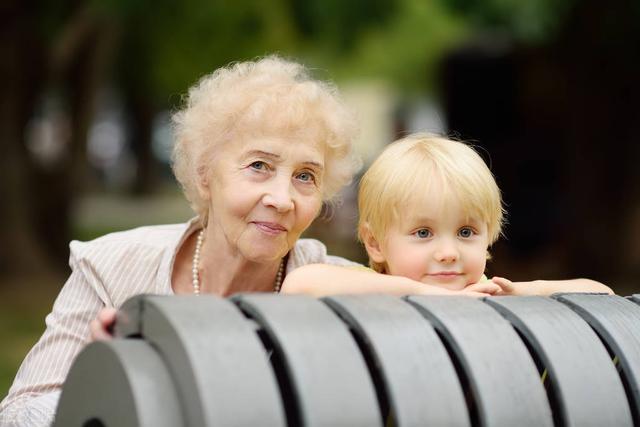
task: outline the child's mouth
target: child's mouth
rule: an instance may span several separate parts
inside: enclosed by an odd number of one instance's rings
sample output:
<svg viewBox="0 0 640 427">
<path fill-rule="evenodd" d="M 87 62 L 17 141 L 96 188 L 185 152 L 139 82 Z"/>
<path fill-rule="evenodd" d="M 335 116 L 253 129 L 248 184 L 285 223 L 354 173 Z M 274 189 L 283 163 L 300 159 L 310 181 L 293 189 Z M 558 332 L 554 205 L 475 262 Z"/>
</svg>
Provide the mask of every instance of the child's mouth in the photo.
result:
<svg viewBox="0 0 640 427">
<path fill-rule="evenodd" d="M 427 275 L 430 277 L 438 280 L 447 281 L 453 280 L 455 279 L 462 275 L 462 273 L 447 271 L 442 272 L 431 273 Z"/>
</svg>

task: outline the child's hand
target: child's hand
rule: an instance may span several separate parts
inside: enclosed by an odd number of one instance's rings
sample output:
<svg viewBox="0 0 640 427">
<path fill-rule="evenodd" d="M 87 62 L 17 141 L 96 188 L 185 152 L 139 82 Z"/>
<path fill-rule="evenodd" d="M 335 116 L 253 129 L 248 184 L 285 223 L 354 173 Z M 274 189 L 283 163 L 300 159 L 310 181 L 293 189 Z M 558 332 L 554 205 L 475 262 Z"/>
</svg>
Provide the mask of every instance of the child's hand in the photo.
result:
<svg viewBox="0 0 640 427">
<path fill-rule="evenodd" d="M 459 292 L 466 295 L 470 296 L 483 297 L 495 295 L 501 291 L 501 287 L 497 284 L 490 281 L 484 281 L 476 283 L 467 286 Z"/>
<path fill-rule="evenodd" d="M 491 282 L 499 286 L 499 291 L 495 295 L 513 295 L 515 292 L 515 284 L 508 279 L 500 277 L 495 276 L 491 278 Z"/>
<path fill-rule="evenodd" d="M 497 295 L 539 296 L 548 296 L 558 292 L 588 292 L 614 294 L 612 290 L 604 284 L 588 279 L 556 280 L 539 280 L 520 282 L 513 282 L 507 279 L 499 277 L 494 277 L 490 280 L 501 287 L 501 291 Z"/>
</svg>

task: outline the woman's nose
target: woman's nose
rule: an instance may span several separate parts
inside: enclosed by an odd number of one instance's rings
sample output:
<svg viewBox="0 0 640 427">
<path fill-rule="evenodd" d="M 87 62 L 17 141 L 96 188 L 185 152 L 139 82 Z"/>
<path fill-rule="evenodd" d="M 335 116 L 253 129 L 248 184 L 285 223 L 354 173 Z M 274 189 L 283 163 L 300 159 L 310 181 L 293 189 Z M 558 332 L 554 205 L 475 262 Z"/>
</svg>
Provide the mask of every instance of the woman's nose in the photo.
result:
<svg viewBox="0 0 640 427">
<path fill-rule="evenodd" d="M 292 194 L 292 186 L 287 178 L 286 183 L 284 179 L 275 179 L 269 187 L 262 200 L 265 206 L 271 207 L 275 208 L 278 213 L 283 213 L 293 209 L 294 206 Z"/>
</svg>

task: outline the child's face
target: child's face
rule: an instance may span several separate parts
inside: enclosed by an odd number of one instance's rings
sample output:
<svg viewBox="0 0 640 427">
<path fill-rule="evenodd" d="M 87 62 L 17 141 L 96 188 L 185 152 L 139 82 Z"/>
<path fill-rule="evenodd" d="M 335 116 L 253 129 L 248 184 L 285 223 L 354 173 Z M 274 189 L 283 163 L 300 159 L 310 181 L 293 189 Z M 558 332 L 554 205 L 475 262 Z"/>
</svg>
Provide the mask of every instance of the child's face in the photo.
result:
<svg viewBox="0 0 640 427">
<path fill-rule="evenodd" d="M 485 269 L 489 239 L 487 225 L 479 219 L 467 218 L 459 202 L 454 200 L 445 204 L 435 202 L 439 198 L 435 197 L 428 203 L 422 203 L 405 207 L 407 214 L 389 229 L 385 240 L 380 249 L 382 261 L 376 261 L 385 263 L 388 274 L 404 276 L 420 282 L 453 290 L 459 290 L 470 284 L 478 283 Z"/>
</svg>

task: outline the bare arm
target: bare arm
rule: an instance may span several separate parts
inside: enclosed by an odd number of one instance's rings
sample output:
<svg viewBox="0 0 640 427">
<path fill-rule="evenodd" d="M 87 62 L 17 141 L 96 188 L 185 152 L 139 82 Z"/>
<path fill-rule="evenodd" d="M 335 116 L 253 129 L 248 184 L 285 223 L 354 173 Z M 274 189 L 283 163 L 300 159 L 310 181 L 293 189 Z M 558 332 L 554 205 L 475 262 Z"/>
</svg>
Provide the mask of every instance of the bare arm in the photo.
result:
<svg viewBox="0 0 640 427">
<path fill-rule="evenodd" d="M 462 291 L 456 292 L 425 284 L 403 277 L 380 274 L 375 272 L 322 264 L 310 264 L 297 269 L 287 275 L 281 289 L 282 294 L 307 294 L 317 297 L 338 294 L 382 293 L 394 295 L 417 295 L 421 294 L 440 295 L 462 295 L 478 297 L 491 295 L 499 291 L 499 285 L 489 282 L 480 283 L 469 286 Z"/>
<path fill-rule="evenodd" d="M 528 295 L 548 296 L 554 293 L 567 292 L 577 292 L 598 293 L 615 294 L 608 286 L 593 280 L 583 278 L 567 280 L 538 280 L 523 282 L 513 282 L 507 279 L 499 277 L 494 277 L 490 280 L 502 286 L 503 290 L 499 295 L 519 295 L 523 296 Z M 511 291 L 505 292 L 506 289 L 511 289 Z"/>
</svg>

